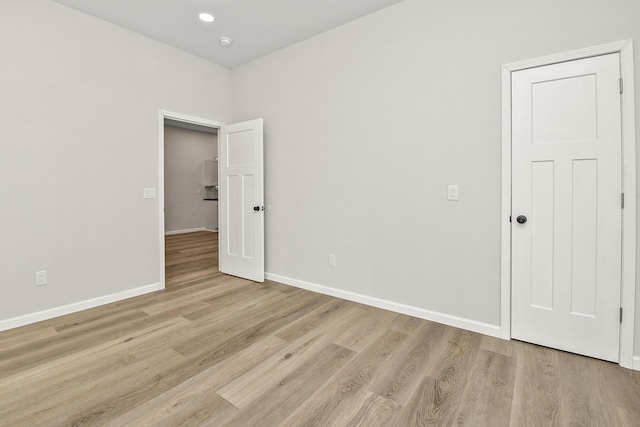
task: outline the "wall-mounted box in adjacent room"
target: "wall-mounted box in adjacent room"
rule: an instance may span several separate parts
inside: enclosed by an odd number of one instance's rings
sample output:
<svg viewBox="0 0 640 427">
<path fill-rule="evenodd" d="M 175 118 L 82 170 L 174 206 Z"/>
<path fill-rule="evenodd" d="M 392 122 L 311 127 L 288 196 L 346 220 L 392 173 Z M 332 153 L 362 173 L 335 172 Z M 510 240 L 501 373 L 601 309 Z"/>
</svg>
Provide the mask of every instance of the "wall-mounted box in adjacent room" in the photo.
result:
<svg viewBox="0 0 640 427">
<path fill-rule="evenodd" d="M 203 165 L 203 184 L 205 187 L 214 186 L 218 185 L 218 166 L 217 161 L 213 160 L 204 160 Z"/>
</svg>

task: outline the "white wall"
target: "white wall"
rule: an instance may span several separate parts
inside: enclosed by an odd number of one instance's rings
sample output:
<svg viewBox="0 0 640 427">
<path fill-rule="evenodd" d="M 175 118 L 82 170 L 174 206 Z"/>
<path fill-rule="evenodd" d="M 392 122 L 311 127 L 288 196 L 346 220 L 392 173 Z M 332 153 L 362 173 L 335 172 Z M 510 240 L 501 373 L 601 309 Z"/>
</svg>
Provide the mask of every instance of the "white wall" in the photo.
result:
<svg viewBox="0 0 640 427">
<path fill-rule="evenodd" d="M 165 126 L 165 168 L 165 231 L 170 232 L 203 228 L 207 230 L 218 230 L 218 202 L 202 200 L 207 195 L 203 183 L 203 160 L 215 160 L 217 153 L 217 135 L 215 134 L 169 126 Z"/>
<path fill-rule="evenodd" d="M 501 64 L 627 39 L 636 39 L 636 59 L 640 42 L 640 3 L 634 0 L 582 0 L 519 2 L 492 0 L 407 0 L 389 8 L 233 70 L 233 121 L 259 117 L 265 118 L 265 201 L 273 207 L 266 215 L 266 269 L 269 273 L 463 318 L 486 325 L 500 325 L 501 89 Z M 446 200 L 447 183 L 460 185 L 460 202 Z M 327 267 L 329 253 L 337 254 L 337 269 Z M 640 324 L 636 323 L 636 354 L 640 354 Z M 636 79 L 640 83 L 640 67 L 636 66 Z"/>
<path fill-rule="evenodd" d="M 0 15 L 0 198 L 0 321 L 74 303 L 159 283 L 159 199 L 143 199 L 143 187 L 159 187 L 159 109 L 225 122 L 230 101 L 230 71 L 175 49 L 47 0 L 3 0 Z M 49 285 L 36 288 L 34 271 L 47 269 Z"/>
</svg>

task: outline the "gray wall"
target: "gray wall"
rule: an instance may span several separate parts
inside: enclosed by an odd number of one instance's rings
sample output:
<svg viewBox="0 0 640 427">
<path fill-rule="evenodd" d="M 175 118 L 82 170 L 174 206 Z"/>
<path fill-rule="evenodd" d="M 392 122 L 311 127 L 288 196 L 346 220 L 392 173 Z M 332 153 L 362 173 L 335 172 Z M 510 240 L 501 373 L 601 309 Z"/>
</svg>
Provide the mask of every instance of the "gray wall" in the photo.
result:
<svg viewBox="0 0 640 427">
<path fill-rule="evenodd" d="M 0 258 L 0 321 L 74 303 L 159 283 L 160 277 L 159 241 L 160 233 L 158 199 L 143 199 L 143 187 L 159 187 L 159 109 L 228 122 L 227 112 L 230 101 L 230 71 L 175 49 L 47 0 L 3 0 L 0 15 L 0 51 L 2 58 L 0 69 Z M 47 269 L 49 285 L 35 288 L 35 271 Z"/>
<path fill-rule="evenodd" d="M 582 0 L 519 2 L 496 0 L 408 0 L 233 70 L 233 121 L 263 116 L 265 123 L 265 202 L 273 206 L 266 216 L 266 270 L 270 273 L 494 325 L 500 322 L 501 105 L 501 64 L 634 38 L 637 59 L 640 42 L 640 2 L 633 0 Z M 460 185 L 460 202 L 446 200 L 447 183 Z M 327 254 L 337 254 L 337 268 L 328 268 Z M 640 326 L 636 320 L 636 354 L 640 354 Z M 636 81 L 640 82 L 640 67 L 636 66 Z"/>
<path fill-rule="evenodd" d="M 501 0 L 409 0 L 231 71 L 47 0 L 3 0 L 0 18 L 0 88 L 0 216 L 0 321 L 6 319 L 159 282 L 159 200 L 142 199 L 143 187 L 158 187 L 158 109 L 163 109 L 225 122 L 264 117 L 266 202 L 274 208 L 266 214 L 266 271 L 273 273 L 498 326 L 500 314 L 500 274 L 501 64 L 626 39 L 640 43 L 640 2 L 633 0 L 580 0 L 521 2 Z M 460 202 L 446 202 L 446 184 L 460 184 Z M 50 285 L 35 288 L 34 271 L 48 269 Z M 327 267 L 327 254 L 337 254 L 338 268 Z M 636 354 L 640 354 L 640 325 L 636 322 Z M 636 81 L 640 83 L 640 67 L 636 66 Z"/>
<path fill-rule="evenodd" d="M 165 169 L 165 231 L 170 232 L 203 228 L 207 230 L 218 230 L 218 202 L 212 201 L 204 201 L 205 191 L 203 184 L 203 161 L 216 159 L 217 153 L 217 135 L 208 133 L 169 126 L 165 126 Z"/>
</svg>

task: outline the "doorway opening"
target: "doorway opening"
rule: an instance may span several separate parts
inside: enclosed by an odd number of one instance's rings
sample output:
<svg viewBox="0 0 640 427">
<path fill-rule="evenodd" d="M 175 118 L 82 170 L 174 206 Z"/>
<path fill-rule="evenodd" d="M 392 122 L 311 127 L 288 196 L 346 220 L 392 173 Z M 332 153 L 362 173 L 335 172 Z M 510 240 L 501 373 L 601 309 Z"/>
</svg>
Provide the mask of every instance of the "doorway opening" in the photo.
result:
<svg viewBox="0 0 640 427">
<path fill-rule="evenodd" d="M 208 138 L 203 137 L 217 135 L 222 123 L 212 120 L 164 111 L 159 112 L 159 231 L 160 289 L 167 287 L 167 249 L 171 250 L 170 263 L 183 263 L 181 277 L 188 273 L 189 268 L 203 268 L 198 274 L 207 274 L 211 268 L 217 270 L 218 265 L 217 234 L 218 223 L 217 178 L 217 169 L 213 163 L 218 158 L 218 143 L 208 154 L 204 154 Z M 201 150 L 180 160 L 173 161 L 171 167 L 166 169 L 167 161 L 172 154 L 171 149 L 167 150 L 167 142 L 174 133 L 180 134 L 186 132 L 196 138 L 190 144 L 190 150 Z M 177 174 L 179 183 L 173 182 L 169 186 L 167 179 L 172 179 L 172 174 Z M 190 253 L 189 259 L 181 258 L 180 251 Z M 171 170 L 182 167 L 189 168 L 184 172 Z M 198 257 L 202 263 L 210 263 L 207 267 L 199 264 Z M 171 190 L 169 195 L 164 193 L 167 189 Z M 181 208 L 188 212 L 180 212 Z M 197 256 L 192 256 L 197 251 Z M 169 128 L 168 133 L 165 126 Z"/>
</svg>

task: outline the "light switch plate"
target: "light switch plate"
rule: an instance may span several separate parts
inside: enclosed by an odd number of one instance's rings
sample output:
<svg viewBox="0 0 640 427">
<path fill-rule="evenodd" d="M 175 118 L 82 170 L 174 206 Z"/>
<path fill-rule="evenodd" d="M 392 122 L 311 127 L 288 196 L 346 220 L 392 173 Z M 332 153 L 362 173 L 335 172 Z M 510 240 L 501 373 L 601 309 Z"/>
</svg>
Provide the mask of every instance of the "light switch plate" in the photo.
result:
<svg viewBox="0 0 640 427">
<path fill-rule="evenodd" d="M 458 201 L 459 199 L 459 192 L 458 185 L 448 185 L 448 200 L 451 201 Z"/>
<path fill-rule="evenodd" d="M 156 189 L 154 188 L 144 188 L 144 198 L 147 199 L 155 199 L 156 197 Z"/>
<path fill-rule="evenodd" d="M 336 256 L 334 254 L 330 254 L 329 257 L 329 267 L 336 267 Z"/>
</svg>

